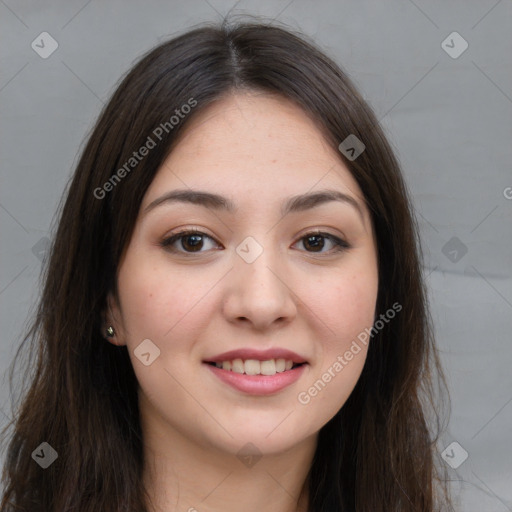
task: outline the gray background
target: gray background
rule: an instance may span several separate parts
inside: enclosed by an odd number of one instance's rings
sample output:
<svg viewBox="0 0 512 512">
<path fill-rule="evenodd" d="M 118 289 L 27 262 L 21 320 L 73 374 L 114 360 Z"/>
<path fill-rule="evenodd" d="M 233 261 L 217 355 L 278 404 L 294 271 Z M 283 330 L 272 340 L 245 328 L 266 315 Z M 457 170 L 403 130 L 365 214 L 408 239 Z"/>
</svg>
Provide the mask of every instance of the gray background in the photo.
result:
<svg viewBox="0 0 512 512">
<path fill-rule="evenodd" d="M 2 241 L 0 275 L 1 324 L 0 355 L 2 422 L 11 412 L 5 372 L 20 341 L 21 330 L 38 296 L 38 278 L 50 223 L 88 131 L 121 75 L 149 48 L 198 22 L 218 20 L 234 6 L 232 14 L 251 14 L 274 18 L 306 33 L 343 66 L 375 110 L 400 158 L 420 225 L 432 312 L 443 362 L 447 371 L 452 401 L 451 420 L 439 447 L 440 453 L 454 441 L 460 444 L 448 450 L 450 462 L 460 463 L 464 449 L 469 457 L 455 469 L 448 468 L 459 510 L 466 512 L 512 512 L 512 371 L 512 277 L 512 149 L 512 4 L 511 0 L 459 1 L 325 1 L 299 0 L 267 1 L 191 0 L 187 2 L 70 0 L 45 2 L 0 0 L 1 65 L 0 86 L 1 168 L 0 217 Z M 30 45 L 45 30 L 59 43 L 56 51 L 44 60 Z M 441 45 L 454 30 L 469 43 L 467 50 L 453 59 Z M 462 47 L 459 40 L 445 42 L 457 53 Z"/>
</svg>

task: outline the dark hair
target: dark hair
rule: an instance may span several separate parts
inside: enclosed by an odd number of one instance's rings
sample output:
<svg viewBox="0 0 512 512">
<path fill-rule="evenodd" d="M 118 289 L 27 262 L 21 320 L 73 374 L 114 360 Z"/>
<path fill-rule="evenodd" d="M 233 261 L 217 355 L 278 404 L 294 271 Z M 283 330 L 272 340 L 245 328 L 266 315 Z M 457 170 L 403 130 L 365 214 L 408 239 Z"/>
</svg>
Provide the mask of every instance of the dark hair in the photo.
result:
<svg viewBox="0 0 512 512">
<path fill-rule="evenodd" d="M 436 447 L 440 429 L 437 401 L 436 390 L 447 387 L 436 349 L 420 261 L 421 247 L 417 226 L 399 164 L 373 112 L 344 72 L 311 42 L 285 28 L 253 22 L 231 25 L 225 21 L 221 26 L 203 25 L 152 49 L 127 74 L 104 109 L 87 142 L 67 192 L 42 278 L 44 286 L 39 306 L 13 362 L 26 342 L 31 339 L 28 385 L 14 420 L 3 475 L 5 486 L 1 511 L 66 511 L 95 512 L 146 511 L 147 498 L 142 482 L 142 446 L 137 397 L 137 382 L 126 347 L 115 347 L 104 340 L 101 329 L 108 292 L 117 297 L 116 276 L 119 261 L 129 242 L 144 195 L 159 168 L 191 120 L 207 106 L 226 95 L 244 89 L 275 94 L 292 101 L 310 116 L 351 172 L 364 194 L 376 233 L 379 277 L 377 312 L 384 312 L 397 302 L 404 310 L 372 337 L 363 371 L 353 392 L 338 413 L 320 430 L 317 448 L 308 477 L 311 512 L 358 511 L 434 512 L 451 506 Z M 159 125 L 168 122 L 159 142 L 118 184 L 111 179 Z M 60 454 L 49 470 L 41 470 L 30 455 L 45 440 Z M 365 151 L 353 162 L 337 150 L 340 143 L 352 133 L 365 144 Z M 182 105 L 191 104 L 197 102 L 186 117 L 172 127 L 169 120 Z M 103 200 L 97 197 L 107 183 L 112 183 Z"/>
</svg>

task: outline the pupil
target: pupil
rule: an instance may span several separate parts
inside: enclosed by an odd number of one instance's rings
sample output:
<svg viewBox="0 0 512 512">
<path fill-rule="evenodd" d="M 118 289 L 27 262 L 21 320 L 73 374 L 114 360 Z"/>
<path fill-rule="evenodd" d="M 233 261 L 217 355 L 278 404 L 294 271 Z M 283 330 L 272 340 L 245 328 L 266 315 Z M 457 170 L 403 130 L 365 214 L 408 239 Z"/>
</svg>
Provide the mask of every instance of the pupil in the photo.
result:
<svg viewBox="0 0 512 512">
<path fill-rule="evenodd" d="M 193 251 L 201 248 L 202 244 L 202 235 L 188 235 L 182 239 L 182 246 L 186 249 L 192 248 L 192 252 Z M 320 251 L 324 246 L 323 235 L 313 235 L 306 238 L 306 243 L 304 244 L 310 247 L 308 248 L 313 248 L 313 251 Z M 185 247 L 188 245 L 190 247 Z"/>
<path fill-rule="evenodd" d="M 201 239 L 201 235 L 189 235 L 184 238 L 182 242 L 183 248 L 187 249 L 186 245 L 187 245 L 189 240 L 194 239 L 196 240 L 189 244 L 192 248 L 193 249 L 201 248 L 202 241 Z M 185 240 L 187 242 L 183 243 Z"/>
<path fill-rule="evenodd" d="M 319 235 L 315 235 L 307 237 L 307 244 L 311 247 L 313 247 L 320 250 L 323 248 L 324 244 L 323 240 L 323 236 Z M 322 239 L 322 242 L 318 242 L 318 239 Z M 311 240 L 317 240 L 312 242 L 314 243 L 310 243 Z"/>
</svg>

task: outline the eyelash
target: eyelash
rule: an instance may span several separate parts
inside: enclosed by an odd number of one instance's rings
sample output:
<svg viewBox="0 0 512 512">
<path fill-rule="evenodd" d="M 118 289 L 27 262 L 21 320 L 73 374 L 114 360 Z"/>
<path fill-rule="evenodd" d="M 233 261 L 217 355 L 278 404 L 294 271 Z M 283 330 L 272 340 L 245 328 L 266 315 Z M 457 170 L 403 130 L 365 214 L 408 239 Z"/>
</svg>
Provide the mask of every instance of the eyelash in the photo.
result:
<svg viewBox="0 0 512 512">
<path fill-rule="evenodd" d="M 189 252 L 178 250 L 172 247 L 173 243 L 183 237 L 194 235 L 200 235 L 209 238 L 217 243 L 212 237 L 196 229 L 192 228 L 175 233 L 161 241 L 159 245 L 163 248 L 173 253 L 192 255 L 199 254 L 206 251 Z M 343 252 L 351 248 L 351 246 L 344 240 L 332 234 L 318 230 L 306 233 L 297 241 L 300 241 L 312 236 L 320 236 L 331 240 L 335 245 L 334 249 L 325 253 L 326 252 L 321 252 L 317 253 L 313 251 L 305 251 L 314 254 L 329 254 Z"/>
</svg>

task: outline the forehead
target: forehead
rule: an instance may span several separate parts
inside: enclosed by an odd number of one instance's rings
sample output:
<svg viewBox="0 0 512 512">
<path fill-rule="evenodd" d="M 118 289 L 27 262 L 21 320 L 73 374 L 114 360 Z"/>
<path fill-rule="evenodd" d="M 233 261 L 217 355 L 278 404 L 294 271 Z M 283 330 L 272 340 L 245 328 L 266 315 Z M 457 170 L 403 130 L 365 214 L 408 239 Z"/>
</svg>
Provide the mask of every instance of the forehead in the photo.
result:
<svg viewBox="0 0 512 512">
<path fill-rule="evenodd" d="M 285 98 L 258 92 L 244 92 L 230 95 L 218 100 L 201 111 L 190 121 L 171 153 L 163 163 L 145 196 L 142 207 L 148 206 L 159 194 L 177 188 L 206 189 L 232 197 L 236 203 L 248 199 L 269 204 L 278 196 L 301 194 L 321 188 L 335 188 L 364 202 L 364 197 L 356 181 L 335 149 L 328 144 L 319 128 L 303 110 Z"/>
</svg>

